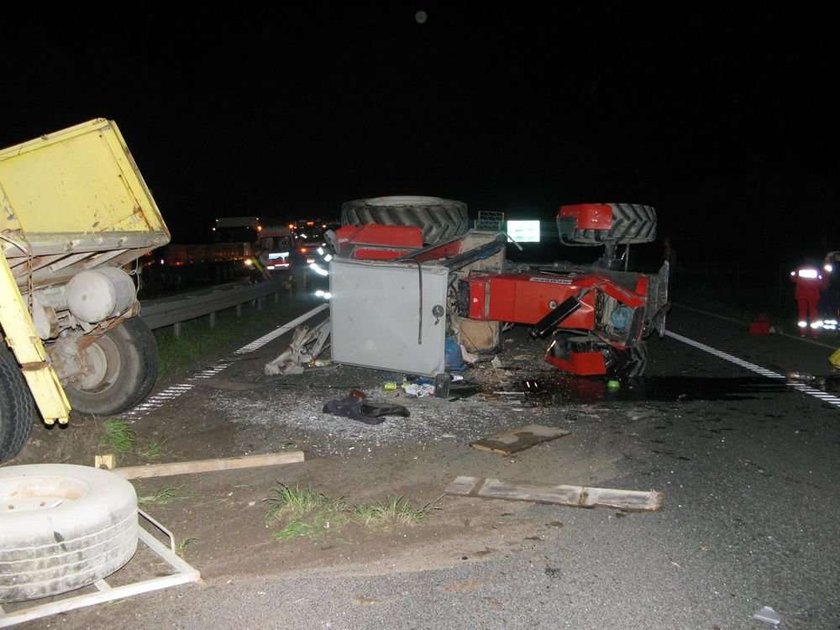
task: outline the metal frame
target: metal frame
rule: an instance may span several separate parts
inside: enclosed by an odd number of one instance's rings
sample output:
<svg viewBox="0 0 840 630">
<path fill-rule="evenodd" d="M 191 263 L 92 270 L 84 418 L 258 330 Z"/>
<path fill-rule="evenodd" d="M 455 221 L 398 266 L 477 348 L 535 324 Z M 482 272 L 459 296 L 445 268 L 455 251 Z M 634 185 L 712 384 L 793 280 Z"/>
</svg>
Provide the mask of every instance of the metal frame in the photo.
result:
<svg viewBox="0 0 840 630">
<path fill-rule="evenodd" d="M 112 601 L 187 583 L 200 581 L 200 573 L 176 554 L 173 535 L 170 531 L 142 510 L 137 513 L 169 537 L 170 544 L 168 548 L 142 527 L 139 527 L 138 538 L 152 551 L 172 568 L 176 573 L 144 580 L 112 588 L 104 579 L 97 580 L 93 585 L 98 591 L 73 595 L 78 589 L 65 594 L 63 599 L 6 613 L 0 606 L 0 628 L 9 627 L 25 622 L 98 604 Z"/>
</svg>

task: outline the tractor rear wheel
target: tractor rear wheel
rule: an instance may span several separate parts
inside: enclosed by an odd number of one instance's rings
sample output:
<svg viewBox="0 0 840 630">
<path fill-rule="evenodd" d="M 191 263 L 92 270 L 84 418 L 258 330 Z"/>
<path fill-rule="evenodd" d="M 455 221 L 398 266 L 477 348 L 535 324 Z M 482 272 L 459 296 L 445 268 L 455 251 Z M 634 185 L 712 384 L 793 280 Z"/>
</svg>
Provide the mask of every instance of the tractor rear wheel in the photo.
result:
<svg viewBox="0 0 840 630">
<path fill-rule="evenodd" d="M 36 412 L 35 404 L 27 384 L 15 359 L 4 343 L 0 340 L 0 463 L 13 458 L 22 450 L 29 437 Z"/>
<path fill-rule="evenodd" d="M 107 415 L 120 413 L 137 405 L 149 394 L 157 379 L 158 362 L 157 345 L 154 334 L 140 317 L 132 317 L 98 337 L 83 350 L 86 372 L 62 385 L 74 409 L 84 413 Z"/>
<path fill-rule="evenodd" d="M 341 225 L 362 225 L 373 224 L 413 226 L 423 227 L 424 243 L 429 244 L 436 244 L 461 235 L 469 229 L 468 208 L 464 202 L 433 197 L 417 196 L 388 196 L 348 201 L 341 205 Z"/>
</svg>

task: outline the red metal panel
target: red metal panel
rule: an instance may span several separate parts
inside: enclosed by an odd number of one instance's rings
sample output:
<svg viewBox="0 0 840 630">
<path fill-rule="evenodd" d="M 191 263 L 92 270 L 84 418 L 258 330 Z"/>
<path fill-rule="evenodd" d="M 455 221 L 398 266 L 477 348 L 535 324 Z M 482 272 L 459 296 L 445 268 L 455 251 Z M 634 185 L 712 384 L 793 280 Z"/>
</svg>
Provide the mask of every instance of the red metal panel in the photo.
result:
<svg viewBox="0 0 840 630">
<path fill-rule="evenodd" d="M 565 218 L 574 217 L 577 229 L 609 230 L 612 226 L 612 209 L 610 204 L 576 204 L 561 206 L 558 213 L 558 217 Z"/>
<path fill-rule="evenodd" d="M 582 287 L 575 283 L 577 279 L 570 276 L 561 276 L 534 274 L 510 274 L 486 275 L 482 274 L 470 277 L 470 318 L 497 321 L 535 324 L 557 306 L 570 297 L 580 295 Z M 594 306 L 595 294 L 591 292 L 582 298 L 584 306 L 563 321 L 562 327 L 588 329 L 594 327 Z M 590 277 L 582 277 L 583 284 L 591 284 Z"/>
<path fill-rule="evenodd" d="M 551 352 L 545 354 L 545 361 L 563 371 L 578 375 L 584 376 L 601 375 L 606 374 L 606 366 L 602 352 L 598 351 L 590 352 L 573 352 L 568 359 L 564 359 L 551 355 Z"/>
<path fill-rule="evenodd" d="M 370 245 L 377 245 L 399 247 L 414 249 L 423 248 L 423 231 L 421 227 L 415 226 L 400 226 L 376 224 L 368 224 L 357 226 L 346 225 L 335 230 L 340 249 L 346 243 Z"/>
</svg>

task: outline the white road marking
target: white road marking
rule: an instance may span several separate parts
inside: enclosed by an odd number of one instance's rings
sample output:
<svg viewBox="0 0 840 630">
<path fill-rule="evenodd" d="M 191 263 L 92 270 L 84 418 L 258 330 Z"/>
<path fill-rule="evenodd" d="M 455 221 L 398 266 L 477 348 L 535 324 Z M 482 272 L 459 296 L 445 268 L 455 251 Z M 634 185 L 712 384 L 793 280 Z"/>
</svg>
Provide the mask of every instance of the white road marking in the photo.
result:
<svg viewBox="0 0 840 630">
<path fill-rule="evenodd" d="M 785 381 L 789 387 L 840 408 L 840 397 L 798 382 L 788 382 L 785 376 L 739 358 L 692 339 L 683 336 L 671 331 L 665 331 L 666 335 L 676 340 L 706 352 L 721 359 L 725 360 L 767 378 Z"/>
<path fill-rule="evenodd" d="M 223 359 L 211 367 L 196 373 L 189 377 L 186 382 L 173 385 L 158 393 L 149 397 L 145 401 L 121 415 L 129 419 L 136 419 L 145 416 L 194 388 L 196 384 L 190 381 L 206 380 L 214 377 L 231 365 L 236 359 Z M 238 349 L 233 353 L 239 355 L 252 352 L 260 348 L 294 328 L 304 321 L 325 310 L 329 307 L 329 303 L 324 303 L 282 326 Z"/>
</svg>

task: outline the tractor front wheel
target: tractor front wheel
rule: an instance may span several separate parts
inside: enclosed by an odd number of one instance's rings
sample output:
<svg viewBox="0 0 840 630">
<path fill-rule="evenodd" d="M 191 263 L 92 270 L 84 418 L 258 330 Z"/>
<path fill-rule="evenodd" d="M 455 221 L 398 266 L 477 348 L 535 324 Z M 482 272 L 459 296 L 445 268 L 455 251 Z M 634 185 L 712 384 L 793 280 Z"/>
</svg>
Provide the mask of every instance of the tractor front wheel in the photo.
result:
<svg viewBox="0 0 840 630">
<path fill-rule="evenodd" d="M 606 352 L 605 360 L 607 375 L 619 378 L 633 378 L 642 376 L 646 369 L 648 360 L 646 343 L 639 340 L 636 344 L 628 348 L 620 349 L 609 347 Z"/>
</svg>

